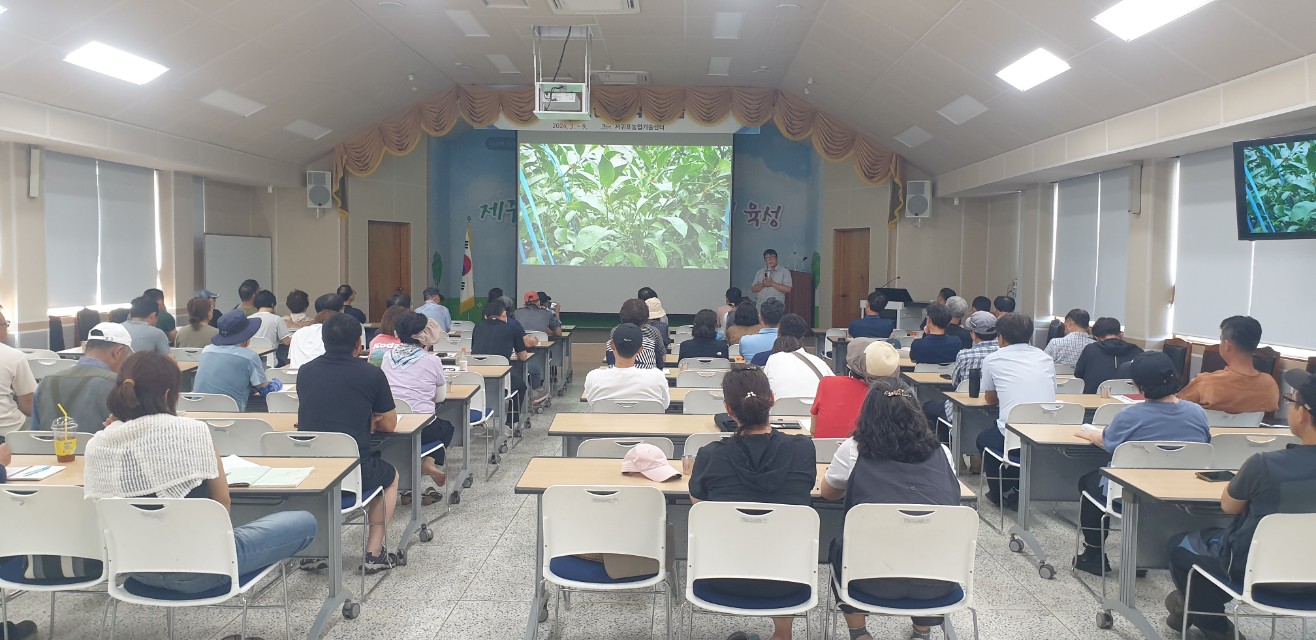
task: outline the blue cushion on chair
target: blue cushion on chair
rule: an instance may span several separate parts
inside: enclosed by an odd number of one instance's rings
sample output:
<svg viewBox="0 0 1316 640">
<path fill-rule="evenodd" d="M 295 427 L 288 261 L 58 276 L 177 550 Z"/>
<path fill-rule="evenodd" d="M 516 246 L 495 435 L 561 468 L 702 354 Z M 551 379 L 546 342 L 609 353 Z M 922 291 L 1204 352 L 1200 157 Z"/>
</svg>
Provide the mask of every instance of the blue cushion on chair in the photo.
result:
<svg viewBox="0 0 1316 640">
<path fill-rule="evenodd" d="M 129 578 L 124 583 L 124 589 L 134 595 L 156 600 L 175 601 L 200 600 L 222 596 L 228 592 L 230 587 L 228 579 L 224 578 L 220 585 L 202 592 L 189 594 L 147 585 L 133 578 Z M 239 576 L 239 584 L 244 587 L 261 574 L 267 567 Z"/>
<path fill-rule="evenodd" d="M 1016 464 L 1020 462 L 1020 452 L 1017 450 L 1011 450 L 1008 460 Z M 999 459 L 1003 457 L 1000 451 L 988 447 L 985 451 L 989 452 Z"/>
<path fill-rule="evenodd" d="M 1316 588 L 1300 592 L 1283 591 L 1254 585 L 1253 594 L 1253 599 L 1260 604 L 1272 607 L 1303 611 L 1316 611 Z M 1236 593 L 1243 593 L 1243 582 L 1232 580 L 1227 577 L 1212 573 L 1214 577 L 1227 585 L 1229 589 Z"/>
<path fill-rule="evenodd" d="M 341 492 L 341 509 L 346 510 L 354 507 L 357 503 L 357 494 L 350 492 Z"/>
<path fill-rule="evenodd" d="M 469 412 L 469 419 L 471 423 L 477 423 L 484 419 L 487 416 L 493 413 L 493 409 L 487 409 L 483 412 L 472 408 Z"/>
<path fill-rule="evenodd" d="M 426 456 L 445 446 L 441 440 L 428 443 L 423 443 L 421 447 L 422 456 Z"/>
<path fill-rule="evenodd" d="M 602 584 L 617 584 L 635 582 L 651 579 L 658 574 L 642 575 L 616 579 L 612 578 L 607 574 L 603 563 L 574 556 L 562 556 L 551 559 L 548 567 L 552 573 L 565 579 L 580 582 Z"/>
<path fill-rule="evenodd" d="M 852 586 L 846 589 L 848 597 L 856 601 L 876 607 L 913 610 L 932 609 L 950 606 L 961 602 L 965 596 L 962 587 L 957 585 L 952 592 L 943 597 L 925 600 L 906 598 L 891 599 L 887 598 L 880 598 L 864 592 Z"/>
<path fill-rule="evenodd" d="M 97 576 L 31 579 L 24 577 L 27 567 L 27 558 L 23 556 L 13 556 L 0 560 L 0 578 L 8 582 L 36 586 L 58 586 L 78 584 L 93 580 Z"/>
<path fill-rule="evenodd" d="M 807 602 L 811 594 L 810 586 L 803 584 L 771 580 L 715 579 L 700 579 L 693 582 L 692 592 L 695 596 L 707 602 L 733 608 L 752 610 L 765 610 L 780 609 L 798 606 Z M 773 593 L 769 596 L 757 596 L 743 595 L 745 583 L 762 583 L 765 589 L 772 589 Z M 727 589 L 733 585 L 738 588 Z"/>
</svg>

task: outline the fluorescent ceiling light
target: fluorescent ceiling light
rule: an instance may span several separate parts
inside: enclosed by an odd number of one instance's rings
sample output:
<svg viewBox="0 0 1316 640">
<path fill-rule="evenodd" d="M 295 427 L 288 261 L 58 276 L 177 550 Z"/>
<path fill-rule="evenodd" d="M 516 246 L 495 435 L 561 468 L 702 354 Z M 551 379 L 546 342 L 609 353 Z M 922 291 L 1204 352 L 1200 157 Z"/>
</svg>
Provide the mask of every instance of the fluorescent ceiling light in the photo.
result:
<svg viewBox="0 0 1316 640">
<path fill-rule="evenodd" d="M 932 139 L 933 135 L 917 126 L 911 126 L 903 132 L 896 136 L 896 140 L 910 148 L 916 147 Z"/>
<path fill-rule="evenodd" d="M 446 10 L 446 14 L 467 37 L 489 37 L 489 33 L 478 21 L 470 11 L 464 10 Z"/>
<path fill-rule="evenodd" d="M 3 6 L 0 6 L 0 14 L 3 14 L 6 10 L 7 12 L 7 8 Z"/>
<path fill-rule="evenodd" d="M 266 105 L 222 89 L 219 89 L 200 99 L 202 103 L 246 117 L 250 116 L 264 109 Z"/>
<path fill-rule="evenodd" d="M 1023 92 L 1069 69 L 1070 65 L 1063 60 L 1043 48 L 1038 48 L 995 74 Z"/>
<path fill-rule="evenodd" d="M 297 119 L 284 127 L 286 131 L 309 138 L 313 140 L 318 140 L 332 132 L 332 130 L 301 119 Z"/>
<path fill-rule="evenodd" d="M 99 42 L 93 41 L 66 55 L 64 61 L 138 85 L 144 85 L 164 73 L 168 68 L 151 61 Z"/>
<path fill-rule="evenodd" d="M 509 57 L 504 54 L 487 54 L 487 57 L 495 66 L 501 74 L 517 74 L 521 73 Z"/>
<path fill-rule="evenodd" d="M 1122 0 L 1093 18 L 1096 23 L 1126 41 L 1131 41 L 1173 21 L 1213 1 L 1214 0 Z"/>
<path fill-rule="evenodd" d="M 956 125 L 960 125 L 988 110 L 988 108 L 972 97 L 966 94 L 952 101 L 938 110 L 939 114 Z"/>
<path fill-rule="evenodd" d="M 710 58 L 708 71 L 708 75 L 713 76 L 729 76 L 729 70 L 731 62 L 731 57 L 715 56 Z"/>
<path fill-rule="evenodd" d="M 713 37 L 716 39 L 739 39 L 744 15 L 742 12 L 728 12 L 720 11 L 715 13 L 712 30 Z"/>
</svg>

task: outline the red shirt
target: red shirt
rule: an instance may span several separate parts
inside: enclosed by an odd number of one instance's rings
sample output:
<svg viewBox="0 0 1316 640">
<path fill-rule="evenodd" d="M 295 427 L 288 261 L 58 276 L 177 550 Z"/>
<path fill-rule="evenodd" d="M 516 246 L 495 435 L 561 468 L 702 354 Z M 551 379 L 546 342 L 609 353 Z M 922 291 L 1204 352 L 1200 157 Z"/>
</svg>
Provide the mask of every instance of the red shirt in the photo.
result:
<svg viewBox="0 0 1316 640">
<path fill-rule="evenodd" d="M 822 379 L 819 384 L 811 411 L 813 415 L 812 431 L 815 438 L 846 438 L 851 436 L 854 430 L 856 421 L 869 389 L 867 383 L 849 376 L 830 376 Z"/>
</svg>

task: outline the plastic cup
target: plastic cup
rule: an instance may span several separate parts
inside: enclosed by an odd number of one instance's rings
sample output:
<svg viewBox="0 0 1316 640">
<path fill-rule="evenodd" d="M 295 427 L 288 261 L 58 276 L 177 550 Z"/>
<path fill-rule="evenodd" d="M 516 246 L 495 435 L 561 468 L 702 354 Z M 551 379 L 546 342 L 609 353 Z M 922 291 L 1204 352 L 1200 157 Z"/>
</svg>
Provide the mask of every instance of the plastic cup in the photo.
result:
<svg viewBox="0 0 1316 640">
<path fill-rule="evenodd" d="M 53 445 L 58 462 L 64 463 L 73 462 L 75 458 L 77 442 L 76 435 L 79 426 L 72 418 L 60 417 L 52 421 L 51 428 L 53 436 Z"/>
<path fill-rule="evenodd" d="M 683 475 L 688 477 L 692 472 L 695 459 L 695 455 L 682 455 L 682 469 Z"/>
</svg>

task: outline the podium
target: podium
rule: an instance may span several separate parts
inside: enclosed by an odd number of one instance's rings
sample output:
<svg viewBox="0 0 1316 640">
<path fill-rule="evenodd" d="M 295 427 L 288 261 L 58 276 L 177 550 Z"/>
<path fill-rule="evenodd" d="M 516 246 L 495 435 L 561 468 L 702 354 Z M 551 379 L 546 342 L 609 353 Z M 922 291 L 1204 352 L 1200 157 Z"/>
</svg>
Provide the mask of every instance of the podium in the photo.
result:
<svg viewBox="0 0 1316 640">
<path fill-rule="evenodd" d="M 922 323 L 926 308 L 929 303 L 914 301 L 906 288 L 876 288 L 875 291 L 882 293 L 887 298 L 887 307 L 880 313 L 881 317 L 894 320 L 897 330 L 918 330 Z"/>
<path fill-rule="evenodd" d="M 811 272 L 790 270 L 792 281 L 792 291 L 786 295 L 785 306 L 786 313 L 794 313 L 803 317 L 810 326 L 814 326 L 814 289 Z"/>
</svg>

